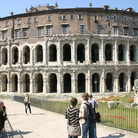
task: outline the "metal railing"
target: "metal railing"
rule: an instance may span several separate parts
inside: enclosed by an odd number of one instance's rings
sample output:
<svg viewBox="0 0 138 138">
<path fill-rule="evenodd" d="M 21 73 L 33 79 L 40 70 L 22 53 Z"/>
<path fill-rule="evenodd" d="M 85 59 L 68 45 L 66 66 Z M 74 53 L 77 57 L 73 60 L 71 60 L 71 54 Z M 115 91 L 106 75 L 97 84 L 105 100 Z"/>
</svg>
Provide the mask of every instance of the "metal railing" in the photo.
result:
<svg viewBox="0 0 138 138">
<path fill-rule="evenodd" d="M 101 120 L 103 120 L 99 123 L 106 125 L 122 129 L 138 133 L 138 109 L 130 108 L 116 108 L 110 109 L 106 106 L 101 106 L 97 108 L 96 107 L 96 112 L 99 112 L 101 115 Z M 41 108 L 58 113 L 63 114 L 64 116 L 66 108 L 71 104 L 69 102 L 57 101 L 46 100 L 46 99 L 31 98 L 31 105 L 34 106 Z M 20 102 L 24 103 L 23 102 L 24 97 L 18 96 L 14 96 L 14 100 Z M 78 104 L 77 106 L 79 109 L 80 105 L 80 104 Z"/>
</svg>

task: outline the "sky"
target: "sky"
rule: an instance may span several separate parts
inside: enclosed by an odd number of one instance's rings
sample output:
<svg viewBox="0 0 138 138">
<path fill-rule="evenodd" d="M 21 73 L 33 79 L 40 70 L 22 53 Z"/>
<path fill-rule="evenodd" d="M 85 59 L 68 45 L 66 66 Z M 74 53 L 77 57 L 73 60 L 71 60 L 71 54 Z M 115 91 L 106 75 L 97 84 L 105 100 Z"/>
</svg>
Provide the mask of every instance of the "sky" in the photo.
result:
<svg viewBox="0 0 138 138">
<path fill-rule="evenodd" d="M 61 9 L 69 8 L 84 7 L 89 7 L 89 3 L 92 3 L 92 7 L 96 8 L 100 8 L 106 5 L 110 6 L 110 9 L 118 8 L 118 10 L 126 9 L 132 7 L 135 12 L 138 12 L 138 0 L 1 0 L 0 5 L 0 18 L 10 16 L 10 13 L 11 11 L 15 14 L 13 15 L 25 13 L 25 8 L 30 9 L 31 6 L 36 7 L 38 7 L 38 5 L 44 6 L 48 4 L 51 6 L 54 6 L 57 1 L 58 4 L 58 8 Z"/>
</svg>

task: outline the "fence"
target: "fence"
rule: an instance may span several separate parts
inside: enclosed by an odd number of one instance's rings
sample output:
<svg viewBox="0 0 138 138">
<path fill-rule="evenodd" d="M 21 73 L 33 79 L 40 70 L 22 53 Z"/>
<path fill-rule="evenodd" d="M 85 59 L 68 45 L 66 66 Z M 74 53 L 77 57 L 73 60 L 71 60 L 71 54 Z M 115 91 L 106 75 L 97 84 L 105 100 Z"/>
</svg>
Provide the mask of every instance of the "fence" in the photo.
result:
<svg viewBox="0 0 138 138">
<path fill-rule="evenodd" d="M 110 109 L 106 106 L 101 106 L 96 109 L 97 112 L 100 112 L 101 116 L 101 118 L 102 122 L 100 123 L 107 125 L 127 130 L 138 133 L 138 109 L 122 108 L 116 108 Z M 31 98 L 31 105 L 34 106 L 45 109 L 51 111 L 59 113 L 64 115 L 66 108 L 71 104 L 68 102 L 58 101 L 54 101 L 42 99 Z M 19 102 L 23 102 L 24 97 L 18 96 L 14 96 L 14 100 Z M 79 109 L 80 104 L 78 104 L 77 106 Z"/>
</svg>

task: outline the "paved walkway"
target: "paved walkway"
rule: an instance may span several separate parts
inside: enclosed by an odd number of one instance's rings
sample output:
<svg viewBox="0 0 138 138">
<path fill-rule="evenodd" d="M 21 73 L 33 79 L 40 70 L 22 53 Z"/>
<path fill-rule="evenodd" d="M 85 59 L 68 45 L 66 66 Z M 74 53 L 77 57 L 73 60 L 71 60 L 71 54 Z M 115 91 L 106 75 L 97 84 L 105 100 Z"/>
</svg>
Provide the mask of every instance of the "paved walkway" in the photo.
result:
<svg viewBox="0 0 138 138">
<path fill-rule="evenodd" d="M 27 116 L 24 112 L 24 104 L 15 101 L 4 99 L 0 99 L 1 100 L 3 100 L 7 108 L 8 118 L 5 125 L 5 130 L 3 133 L 3 137 L 6 138 L 67 138 L 66 121 L 66 119 L 64 119 L 64 115 L 62 115 L 55 113 L 51 112 L 38 108 L 32 106 L 32 115 L 28 114 Z M 97 124 L 97 130 L 98 138 L 137 138 L 138 136 L 138 134 L 122 130 Z M 78 137 L 81 138 L 81 137 L 82 136 Z"/>
</svg>

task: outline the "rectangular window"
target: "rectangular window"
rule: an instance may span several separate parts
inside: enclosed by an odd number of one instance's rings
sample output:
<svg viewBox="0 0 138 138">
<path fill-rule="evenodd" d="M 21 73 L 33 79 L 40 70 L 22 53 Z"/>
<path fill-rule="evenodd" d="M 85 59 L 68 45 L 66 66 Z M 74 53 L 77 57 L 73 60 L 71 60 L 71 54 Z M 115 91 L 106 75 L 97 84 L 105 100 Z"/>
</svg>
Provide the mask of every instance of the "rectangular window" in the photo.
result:
<svg viewBox="0 0 138 138">
<path fill-rule="evenodd" d="M 125 15 L 123 18 L 123 21 L 127 21 L 127 17 Z"/>
<path fill-rule="evenodd" d="M 27 28 L 23 28 L 23 37 L 28 37 L 28 29 Z"/>
<path fill-rule="evenodd" d="M 51 26 L 47 26 L 46 29 L 46 34 L 48 35 L 52 35 L 52 27 Z"/>
<path fill-rule="evenodd" d="M 66 25 L 62 25 L 62 33 L 64 34 L 68 34 L 68 26 Z"/>
<path fill-rule="evenodd" d="M 82 15 L 78 15 L 78 19 L 83 19 L 83 16 Z"/>
<path fill-rule="evenodd" d="M 103 26 L 99 25 L 97 27 L 97 34 L 101 34 L 102 32 L 102 27 Z"/>
<path fill-rule="evenodd" d="M 126 35 L 127 37 L 128 33 L 129 28 L 128 27 L 124 27 L 124 35 Z"/>
<path fill-rule="evenodd" d="M 15 38 L 19 38 L 20 36 L 20 30 L 15 30 Z"/>
<path fill-rule="evenodd" d="M 106 20 L 110 20 L 110 16 L 108 14 L 106 17 Z"/>
<path fill-rule="evenodd" d="M 115 26 L 113 28 L 113 35 L 118 35 L 118 28 L 119 27 Z"/>
<path fill-rule="evenodd" d="M 93 16 L 95 22 L 99 21 L 98 20 L 98 16 L 96 15 Z"/>
<path fill-rule="evenodd" d="M 7 36 L 6 35 L 6 31 L 2 31 L 2 40 L 5 40 Z"/>
<path fill-rule="evenodd" d="M 28 18 L 28 23 L 31 23 L 31 18 Z"/>
<path fill-rule="evenodd" d="M 113 20 L 117 20 L 117 16 L 113 16 Z"/>
<path fill-rule="evenodd" d="M 38 36 L 43 36 L 43 27 L 39 27 L 37 28 L 38 30 Z"/>
<path fill-rule="evenodd" d="M 80 25 L 80 34 L 84 34 L 85 32 L 85 25 Z"/>
<path fill-rule="evenodd" d="M 18 25 L 22 24 L 21 23 L 21 19 L 18 19 L 17 22 Z"/>
<path fill-rule="evenodd" d="M 136 22 L 136 18 L 132 18 L 132 22 Z"/>
<path fill-rule="evenodd" d="M 50 15 L 48 15 L 47 18 L 48 21 L 52 21 L 52 16 Z"/>
<path fill-rule="evenodd" d="M 74 15 L 70 15 L 70 19 L 73 20 L 74 19 Z"/>
<path fill-rule="evenodd" d="M 66 15 L 62 15 L 62 19 L 64 20 L 68 19 L 66 17 Z"/>
<path fill-rule="evenodd" d="M 5 26 L 9 26 L 9 22 L 7 21 L 6 20 Z"/>
<path fill-rule="evenodd" d="M 37 23 L 38 22 L 38 18 L 36 16 L 34 19 L 34 23 Z"/>
<path fill-rule="evenodd" d="M 134 28 L 133 30 L 134 32 L 134 36 L 137 37 L 138 35 L 138 28 Z"/>
</svg>

